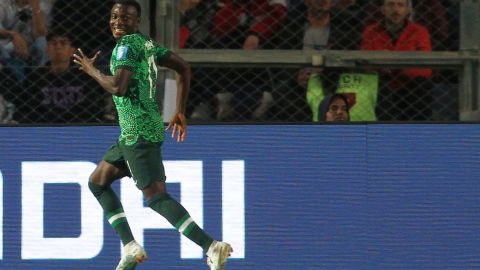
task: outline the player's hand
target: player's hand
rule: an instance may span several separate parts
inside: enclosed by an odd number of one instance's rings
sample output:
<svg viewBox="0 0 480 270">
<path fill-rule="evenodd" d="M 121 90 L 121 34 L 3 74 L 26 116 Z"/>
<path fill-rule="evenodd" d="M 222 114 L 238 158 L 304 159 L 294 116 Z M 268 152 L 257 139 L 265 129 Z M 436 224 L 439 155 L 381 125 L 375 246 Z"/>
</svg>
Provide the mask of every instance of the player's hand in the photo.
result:
<svg viewBox="0 0 480 270">
<path fill-rule="evenodd" d="M 174 137 L 177 136 L 177 142 L 182 142 L 185 140 L 187 127 L 186 119 L 183 113 L 177 112 L 172 118 L 169 123 L 169 124 L 166 129 L 167 130 L 168 130 L 173 127 L 172 134 L 172 138 L 176 138 Z"/>
<path fill-rule="evenodd" d="M 77 52 L 73 55 L 74 59 L 73 62 L 79 65 L 79 69 L 82 70 L 88 74 L 94 74 L 92 73 L 96 71 L 94 64 L 96 60 L 100 54 L 100 50 L 99 52 L 98 50 L 92 58 L 88 58 L 83 52 L 80 48 L 79 48 Z"/>
</svg>

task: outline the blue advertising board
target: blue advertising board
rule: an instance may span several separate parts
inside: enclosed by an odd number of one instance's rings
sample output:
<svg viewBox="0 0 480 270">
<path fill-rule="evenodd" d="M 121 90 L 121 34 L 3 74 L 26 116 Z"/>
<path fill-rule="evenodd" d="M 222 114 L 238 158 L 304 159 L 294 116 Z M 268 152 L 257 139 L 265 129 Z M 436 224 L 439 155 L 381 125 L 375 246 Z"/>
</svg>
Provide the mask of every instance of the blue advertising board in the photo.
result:
<svg viewBox="0 0 480 270">
<path fill-rule="evenodd" d="M 206 125 L 190 126 L 186 142 L 179 144 L 168 137 L 163 146 L 163 155 L 169 192 L 185 206 L 195 220 L 213 236 L 231 243 L 234 249 L 227 270 L 326 269 L 480 269 L 480 263 L 480 156 L 480 126 L 475 124 L 405 124 L 399 125 L 377 124 L 351 125 Z M 95 165 L 118 135 L 118 126 L 86 126 L 82 127 L 0 127 L 0 269 L 114 269 L 120 257 L 120 241 L 104 218 L 100 207 L 88 189 L 88 178 Z M 172 228 L 165 220 L 147 207 L 130 178 L 115 182 L 114 188 L 121 198 L 134 235 L 146 248 L 150 259 L 136 269 L 207 269 L 202 251 Z"/>
</svg>

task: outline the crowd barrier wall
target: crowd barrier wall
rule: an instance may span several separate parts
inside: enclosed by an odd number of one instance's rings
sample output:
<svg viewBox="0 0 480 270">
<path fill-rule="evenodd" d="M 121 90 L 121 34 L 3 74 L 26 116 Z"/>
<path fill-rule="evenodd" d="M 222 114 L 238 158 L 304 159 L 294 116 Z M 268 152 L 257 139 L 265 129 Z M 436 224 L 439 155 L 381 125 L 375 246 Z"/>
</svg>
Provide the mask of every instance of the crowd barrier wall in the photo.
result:
<svg viewBox="0 0 480 270">
<path fill-rule="evenodd" d="M 308 125 L 190 125 L 186 142 L 180 144 L 168 137 L 162 147 L 169 191 L 189 210 L 193 218 L 213 236 L 231 242 L 235 251 L 228 264 L 228 270 L 361 269 L 480 269 L 480 125 L 464 123 L 460 124 L 396 124 Z M 69 126 L 65 127 L 0 127 L 0 269 L 63 269 L 114 269 L 120 257 L 120 241 L 102 215 L 101 209 L 88 189 L 88 178 L 95 165 L 110 145 L 114 143 L 119 131 L 117 126 Z M 134 234 L 145 246 L 151 258 L 137 269 L 207 269 L 200 249 L 178 234 L 167 222 L 147 207 L 131 179 L 127 178 L 116 182 L 113 187 L 121 197 Z"/>
</svg>

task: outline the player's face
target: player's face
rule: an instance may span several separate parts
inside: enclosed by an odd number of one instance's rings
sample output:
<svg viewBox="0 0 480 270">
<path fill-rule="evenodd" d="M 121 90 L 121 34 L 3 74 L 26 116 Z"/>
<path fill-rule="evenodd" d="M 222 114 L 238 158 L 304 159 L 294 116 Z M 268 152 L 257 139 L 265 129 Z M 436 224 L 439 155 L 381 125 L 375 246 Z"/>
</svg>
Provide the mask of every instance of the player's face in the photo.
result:
<svg viewBox="0 0 480 270">
<path fill-rule="evenodd" d="M 136 9 L 132 6 L 119 4 L 115 4 L 112 8 L 111 12 L 110 21 L 110 26 L 113 37 L 117 40 L 123 36 L 126 35 L 132 34 L 138 31 L 139 19 Z"/>
<path fill-rule="evenodd" d="M 326 121 L 329 122 L 333 122 L 346 121 L 350 120 L 348 118 L 347 105 L 343 99 L 341 98 L 335 98 L 330 104 L 328 110 L 326 114 Z"/>
<path fill-rule="evenodd" d="M 387 23 L 398 26 L 403 25 L 410 13 L 410 9 L 409 2 L 408 0 L 384 0 L 384 4 L 382 8 Z"/>
<path fill-rule="evenodd" d="M 69 62 L 75 50 L 70 41 L 67 37 L 57 36 L 49 40 L 47 46 L 47 55 L 49 59 L 52 63 L 60 63 Z"/>
</svg>

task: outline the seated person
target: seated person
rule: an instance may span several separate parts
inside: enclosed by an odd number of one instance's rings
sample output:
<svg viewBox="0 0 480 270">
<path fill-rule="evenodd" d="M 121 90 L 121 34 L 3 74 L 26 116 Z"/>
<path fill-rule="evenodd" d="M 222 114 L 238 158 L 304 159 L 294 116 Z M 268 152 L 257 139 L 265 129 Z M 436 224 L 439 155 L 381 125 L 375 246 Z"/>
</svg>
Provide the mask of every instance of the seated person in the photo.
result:
<svg viewBox="0 0 480 270">
<path fill-rule="evenodd" d="M 37 66 L 45 64 L 46 60 L 45 50 L 46 46 L 46 42 L 45 37 L 47 33 L 47 28 L 45 20 L 45 16 L 40 9 L 40 0 L 14 0 L 10 1 L 0 1 L 0 62 L 11 69 L 18 81 L 22 81 L 25 76 L 25 66 L 30 65 Z"/>
<path fill-rule="evenodd" d="M 58 30 L 47 34 L 47 54 L 49 61 L 46 66 L 39 67 L 32 70 L 24 81 L 20 99 L 25 101 L 19 109 L 19 115 L 21 123 L 82 123 L 101 122 L 103 115 L 103 92 L 94 81 L 89 78 L 85 73 L 79 72 L 77 68 L 72 65 L 72 56 L 76 49 L 72 44 L 71 40 L 67 33 L 61 30 Z"/>
</svg>

